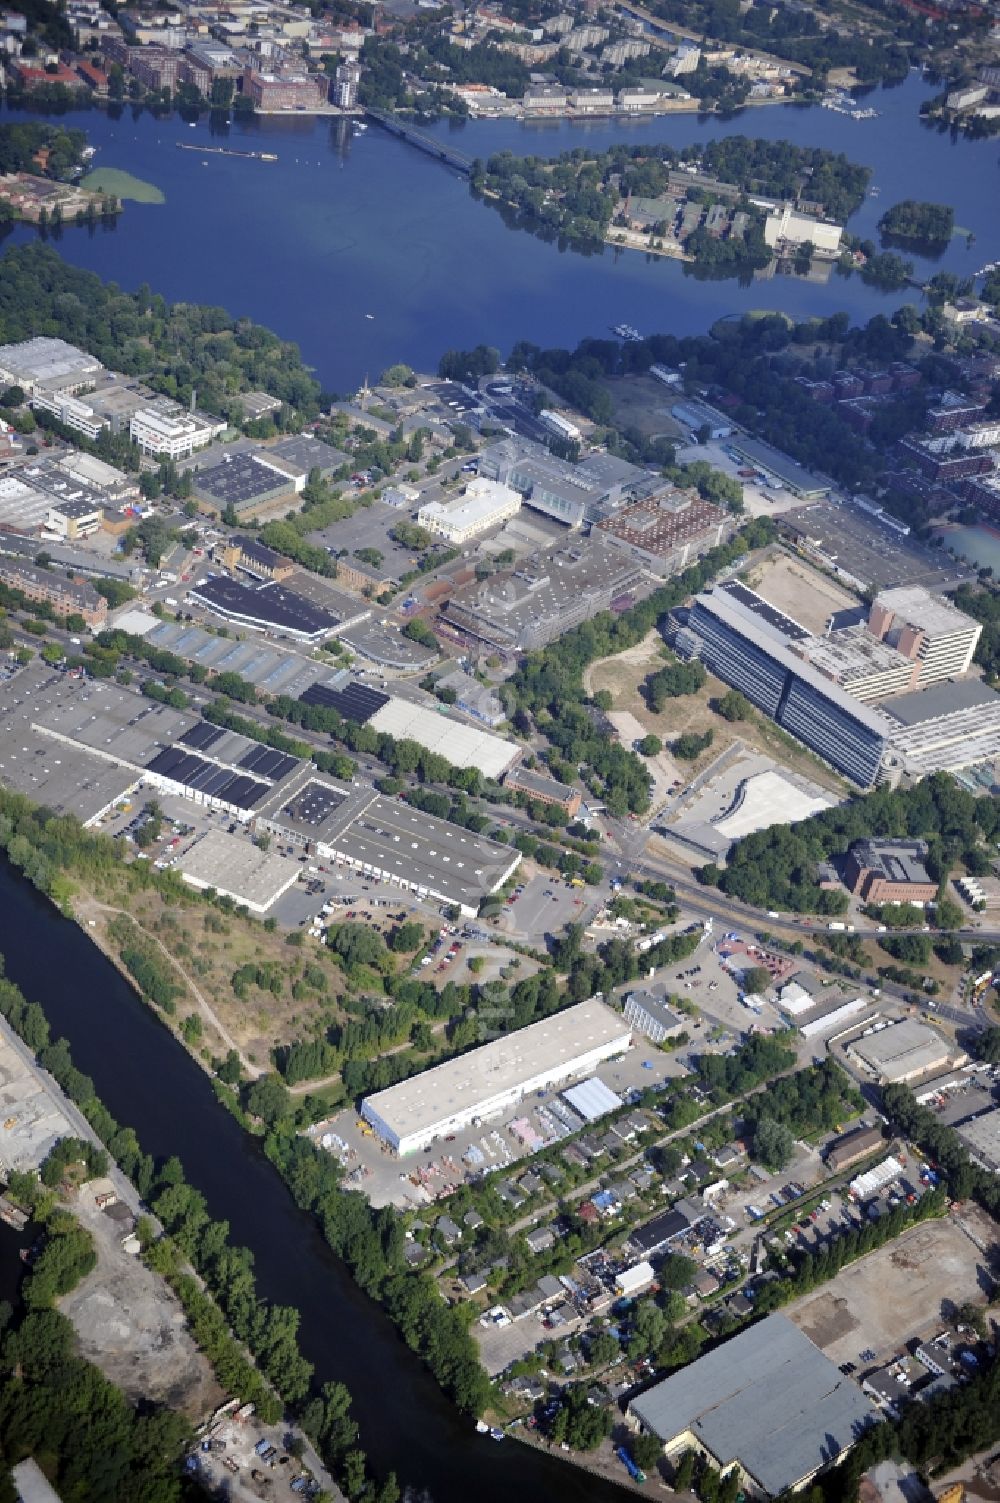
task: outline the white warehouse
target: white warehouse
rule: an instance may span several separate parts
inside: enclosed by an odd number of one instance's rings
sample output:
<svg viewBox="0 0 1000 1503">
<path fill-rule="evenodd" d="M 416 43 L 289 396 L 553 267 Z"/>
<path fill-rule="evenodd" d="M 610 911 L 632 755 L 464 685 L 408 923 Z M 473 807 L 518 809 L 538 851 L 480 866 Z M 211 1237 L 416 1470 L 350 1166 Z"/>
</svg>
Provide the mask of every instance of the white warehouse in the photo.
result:
<svg viewBox="0 0 1000 1503">
<path fill-rule="evenodd" d="M 363 1100 L 360 1114 L 401 1157 L 420 1150 L 438 1139 L 484 1120 L 495 1120 L 529 1094 L 592 1072 L 601 1062 L 629 1048 L 632 1032 L 622 1016 L 593 998 L 448 1061 Z"/>
</svg>

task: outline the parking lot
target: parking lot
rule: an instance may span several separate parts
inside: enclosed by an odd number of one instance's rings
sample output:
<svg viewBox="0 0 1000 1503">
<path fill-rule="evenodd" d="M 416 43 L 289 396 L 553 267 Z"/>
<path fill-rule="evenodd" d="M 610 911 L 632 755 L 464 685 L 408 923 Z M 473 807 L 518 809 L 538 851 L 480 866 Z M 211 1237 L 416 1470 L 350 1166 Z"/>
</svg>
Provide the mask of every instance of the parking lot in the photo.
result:
<svg viewBox="0 0 1000 1503">
<path fill-rule="evenodd" d="M 383 501 L 373 501 L 370 505 L 359 507 L 352 517 L 339 520 L 327 528 L 308 533 L 307 540 L 336 554 L 346 551 L 346 563 L 350 565 L 356 562 L 362 569 L 381 580 L 396 583 L 402 575 L 417 567 L 419 556 L 412 548 L 402 546 L 389 535 L 399 523 L 414 519 L 406 508 L 394 508 Z M 357 551 L 373 548 L 381 557 L 381 564 L 356 559 Z"/>
<path fill-rule="evenodd" d="M 581 922 L 583 911 L 590 897 L 587 889 L 574 888 L 554 874 L 539 872 L 519 884 L 505 904 L 498 926 L 501 931 L 522 936 L 535 941 L 547 935 L 558 935 L 570 922 Z"/>
</svg>

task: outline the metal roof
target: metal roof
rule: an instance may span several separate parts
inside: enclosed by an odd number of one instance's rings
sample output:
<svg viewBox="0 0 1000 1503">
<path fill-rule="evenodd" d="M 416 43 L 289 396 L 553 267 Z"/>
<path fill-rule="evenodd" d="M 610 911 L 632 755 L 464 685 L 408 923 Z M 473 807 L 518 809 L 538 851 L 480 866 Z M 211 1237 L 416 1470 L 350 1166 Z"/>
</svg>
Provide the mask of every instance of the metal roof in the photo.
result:
<svg viewBox="0 0 1000 1503">
<path fill-rule="evenodd" d="M 835 1459 L 878 1414 L 874 1406 L 785 1315 L 772 1314 L 633 1400 L 630 1413 L 667 1443 L 691 1430 L 723 1467 L 736 1459 L 771 1497 L 795 1485 Z"/>
</svg>

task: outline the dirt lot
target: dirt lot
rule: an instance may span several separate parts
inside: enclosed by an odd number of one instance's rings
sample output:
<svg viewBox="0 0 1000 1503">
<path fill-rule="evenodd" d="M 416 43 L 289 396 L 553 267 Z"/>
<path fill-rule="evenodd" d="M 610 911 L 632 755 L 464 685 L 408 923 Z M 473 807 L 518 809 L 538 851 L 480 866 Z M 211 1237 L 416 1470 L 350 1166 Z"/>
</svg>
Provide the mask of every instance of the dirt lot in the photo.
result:
<svg viewBox="0 0 1000 1503">
<path fill-rule="evenodd" d="M 630 713 L 645 732 L 653 732 L 666 744 L 688 730 L 700 735 L 710 729 L 714 732 L 712 744 L 695 762 L 680 764 L 679 774 L 686 782 L 701 772 L 730 745 L 738 740 L 751 750 L 773 757 L 775 761 L 812 779 L 824 787 L 841 795 L 844 785 L 830 768 L 785 735 L 779 728 L 755 712 L 752 719 L 729 723 L 710 709 L 710 701 L 724 695 L 729 687 L 710 674 L 704 687 L 695 694 L 668 700 L 660 714 L 652 713 L 639 691 L 644 680 L 665 662 L 660 656 L 661 638 L 654 630 L 642 642 L 618 655 L 596 661 L 585 672 L 584 685 L 589 693 L 606 688 L 613 696 L 612 711 Z"/>
<path fill-rule="evenodd" d="M 211 1413 L 225 1398 L 208 1364 L 189 1335 L 184 1311 L 163 1280 L 121 1247 L 120 1224 L 96 1206 L 93 1182 L 79 1190 L 73 1210 L 93 1236 L 98 1259 L 97 1266 L 60 1305 L 76 1330 L 81 1353 L 134 1401 L 148 1399 L 165 1404 L 199 1421 Z"/>
<path fill-rule="evenodd" d="M 889 1359 L 910 1337 L 930 1334 L 965 1301 L 985 1299 L 986 1258 L 954 1216 L 920 1225 L 876 1252 L 842 1270 L 831 1282 L 786 1310 L 789 1316 L 833 1362 L 861 1364 L 860 1352 L 873 1349 L 878 1359 Z M 965 1209 L 962 1214 L 975 1236 L 987 1246 L 997 1246 L 1000 1228 L 980 1211 Z"/>
<path fill-rule="evenodd" d="M 768 558 L 748 572 L 747 583 L 773 605 L 814 633 L 822 633 L 832 612 L 848 608 L 858 603 L 854 597 L 807 564 L 784 554 L 778 554 Z"/>
<path fill-rule="evenodd" d="M 614 405 L 613 421 L 616 426 L 635 428 L 647 437 L 665 437 L 669 439 L 684 439 L 687 430 L 671 416 L 671 406 L 684 396 L 651 376 L 636 375 L 606 379 L 603 384 Z"/>
</svg>

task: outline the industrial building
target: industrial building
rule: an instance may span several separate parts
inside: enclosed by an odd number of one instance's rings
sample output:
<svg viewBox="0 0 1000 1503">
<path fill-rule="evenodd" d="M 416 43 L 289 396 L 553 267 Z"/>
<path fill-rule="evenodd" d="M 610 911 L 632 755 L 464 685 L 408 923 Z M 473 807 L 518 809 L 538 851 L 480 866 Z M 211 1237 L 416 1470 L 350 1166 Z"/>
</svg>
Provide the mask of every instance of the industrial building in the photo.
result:
<svg viewBox="0 0 1000 1503">
<path fill-rule="evenodd" d="M 971 1157 L 982 1169 L 994 1174 L 1000 1174 L 1000 1108 L 996 1108 L 960 1125 L 956 1129 Z"/>
<path fill-rule="evenodd" d="M 410 740 L 461 768 L 477 767 L 484 777 L 499 780 L 521 755 L 521 748 L 512 741 L 449 717 L 431 702 L 425 705 L 397 696 L 388 696 L 385 703 L 366 722 L 373 731 L 388 733 L 398 740 Z"/>
<path fill-rule="evenodd" d="M 189 410 L 167 398 L 159 398 L 132 413 L 129 420 L 129 435 L 145 455 L 176 460 L 190 456 L 193 452 L 206 446 L 225 431 L 227 426 L 226 420 L 210 418 L 194 410 Z"/>
<path fill-rule="evenodd" d="M 220 463 L 206 469 L 198 469 L 194 476 L 194 494 L 203 505 L 220 514 L 230 508 L 239 515 L 249 514 L 259 507 L 271 504 L 293 494 L 293 482 L 285 472 L 268 463 L 263 453 L 238 452 L 224 457 Z"/>
<path fill-rule="evenodd" d="M 881 841 L 872 839 L 855 842 L 849 849 L 845 865 L 845 882 L 852 892 L 872 904 L 893 903 L 910 903 L 925 904 L 935 900 L 938 885 L 929 877 L 925 864 L 928 853 L 927 845 L 920 841 Z"/>
<path fill-rule="evenodd" d="M 839 1173 L 864 1159 L 877 1150 L 883 1143 L 882 1131 L 877 1127 L 869 1127 L 863 1125 L 835 1139 L 827 1148 L 824 1154 L 825 1162 L 832 1173 Z"/>
<path fill-rule="evenodd" d="M 297 862 L 263 850 L 246 839 L 215 829 L 208 831 L 176 858 L 175 864 L 186 883 L 201 890 L 210 889 L 245 906 L 253 913 L 263 914 L 298 880 L 301 869 Z"/>
<path fill-rule="evenodd" d="M 804 1038 L 809 1039 L 829 1035 L 844 1030 L 846 1026 L 857 1027 L 859 1020 L 858 1015 L 866 1010 L 868 1004 L 864 998 L 858 997 L 852 999 L 827 1001 L 820 1004 L 810 1012 L 808 1017 L 800 1019 L 797 1024 Z"/>
<path fill-rule="evenodd" d="M 967 1061 L 968 1057 L 957 1045 L 952 1045 L 932 1028 L 914 1018 L 908 1018 L 853 1040 L 847 1046 L 847 1055 L 865 1070 L 878 1084 L 901 1084 L 952 1068 Z"/>
<path fill-rule="evenodd" d="M 862 1430 L 875 1420 L 878 1411 L 853 1383 L 783 1314 L 771 1314 L 633 1399 L 626 1410 L 632 1423 L 662 1439 L 666 1455 L 675 1457 L 689 1448 L 707 1457 L 723 1472 L 737 1466 L 745 1491 L 757 1497 L 770 1497 L 801 1488 L 820 1471 L 834 1464 L 852 1447 Z"/>
<path fill-rule="evenodd" d="M 792 204 L 786 203 L 778 209 L 767 215 L 764 227 L 764 240 L 769 247 L 778 251 L 796 248 L 809 243 L 818 251 L 831 256 L 839 254 L 843 232 L 843 227 L 833 222 L 818 220 L 796 210 Z"/>
<path fill-rule="evenodd" d="M 592 1072 L 600 1063 L 629 1048 L 631 1032 L 620 1016 L 594 998 L 490 1042 L 363 1100 L 361 1115 L 400 1156 L 417 1152 L 438 1139 L 483 1121 L 496 1120 L 531 1092 L 546 1089 Z"/>
<path fill-rule="evenodd" d="M 190 604 L 199 605 L 214 615 L 254 631 L 271 633 L 304 643 L 317 644 L 329 636 L 342 622 L 333 614 L 314 605 L 304 597 L 274 582 L 253 586 L 223 576 L 210 576 L 191 588 L 187 598 Z"/>
<path fill-rule="evenodd" d="M 919 665 L 871 633 L 865 625 L 855 625 L 820 636 L 814 636 L 795 644 L 794 649 L 822 675 L 837 684 L 853 697 L 867 704 L 877 703 L 891 696 L 905 694 L 916 687 L 919 671 Z"/>
<path fill-rule="evenodd" d="M 727 417 L 718 409 L 709 404 L 692 399 L 687 399 L 682 402 L 674 404 L 671 408 L 671 416 L 697 435 L 704 430 L 708 439 L 717 441 L 728 438 L 734 433 L 734 427 L 731 419 Z"/>
<path fill-rule="evenodd" d="M 880 591 L 871 607 L 868 625 L 870 632 L 919 665 L 919 675 L 915 687 L 921 688 L 963 675 L 970 670 L 975 649 L 982 631 L 982 623 L 966 615 L 943 598 L 919 587 L 904 587 Z"/>
<path fill-rule="evenodd" d="M 812 474 L 782 452 L 756 439 L 737 434 L 730 441 L 730 446 L 735 454 L 749 465 L 778 481 L 793 494 L 805 500 L 814 500 L 827 496 L 831 488 L 829 483 Z"/>
<path fill-rule="evenodd" d="M 400 800 L 379 795 L 370 787 L 348 787 L 314 775 L 307 764 L 298 764 L 298 775 L 275 786 L 255 809 L 255 827 L 270 830 L 286 842 L 308 850 L 320 858 L 350 869 L 362 878 L 369 878 L 458 908 L 464 917 L 476 917 L 481 902 L 505 883 L 521 862 L 520 852 L 415 809 Z"/>
<path fill-rule="evenodd" d="M 463 635 L 509 654 L 542 647 L 600 611 L 627 607 L 649 590 L 640 567 L 603 539 L 574 537 L 522 560 L 515 568 L 468 587 L 451 596 L 442 609 L 442 621 Z"/>
<path fill-rule="evenodd" d="M 152 644 L 195 663 L 213 673 L 234 672 L 266 694 L 284 694 L 296 697 L 312 684 L 328 677 L 330 670 L 327 665 L 304 657 L 275 643 L 264 641 L 258 636 L 237 640 L 208 631 L 190 622 L 162 621 L 144 610 L 132 608 L 117 616 L 114 627 L 130 634 L 148 638 Z"/>
<path fill-rule="evenodd" d="M 475 767 L 486 777 L 499 779 L 521 755 L 521 748 L 511 741 L 453 718 L 430 696 L 423 702 L 390 694 L 360 681 L 345 668 L 306 688 L 298 697 L 303 703 L 323 706 L 336 711 L 344 719 L 401 740 L 412 741 L 461 768 Z"/>
<path fill-rule="evenodd" d="M 0 381 L 5 386 L 18 386 L 29 397 L 52 391 L 75 393 L 86 387 L 105 369 L 96 358 L 58 338 L 40 336 L 25 341 L 0 347 Z"/>
<path fill-rule="evenodd" d="M 818 672 L 799 655 L 796 647 L 811 636 L 805 629 L 737 581 L 696 596 L 686 621 L 702 662 L 722 680 L 736 688 L 787 731 L 861 787 L 868 788 L 877 780 L 886 746 L 889 726 L 885 719 Z"/>
<path fill-rule="evenodd" d="M 469 482 L 461 496 L 441 501 L 432 501 L 420 507 L 417 517 L 418 524 L 434 536 L 442 537 L 454 546 L 460 547 L 485 532 L 499 526 L 519 511 L 522 503 L 520 494 L 508 485 L 478 476 Z"/>
<path fill-rule="evenodd" d="M 678 1035 L 685 1027 L 685 1018 L 670 1009 L 663 995 L 643 989 L 627 994 L 622 1013 L 634 1030 L 655 1044 L 660 1044 Z"/>
<path fill-rule="evenodd" d="M 572 464 L 551 454 L 543 445 L 519 438 L 507 438 L 482 451 L 478 459 L 479 474 L 510 486 L 519 492 L 528 506 L 574 528 L 599 522 L 629 499 L 636 499 L 663 485 L 659 476 L 612 455 L 594 453 L 578 464 Z"/>
<path fill-rule="evenodd" d="M 8 729 L 0 759 L 0 781 L 37 801 L 91 822 L 138 783 L 209 806 L 358 874 L 457 907 L 465 917 L 475 917 L 482 901 L 510 878 L 522 859 L 518 851 L 416 810 L 369 787 L 348 787 L 318 776 L 311 764 L 105 681 L 77 680 L 33 663 L 0 686 L 0 715 Z"/>
<path fill-rule="evenodd" d="M 597 526 L 596 532 L 659 578 L 679 572 L 730 537 L 734 529 L 734 519 L 718 506 L 702 500 L 694 489 L 670 488 L 625 506 Z"/>
</svg>

